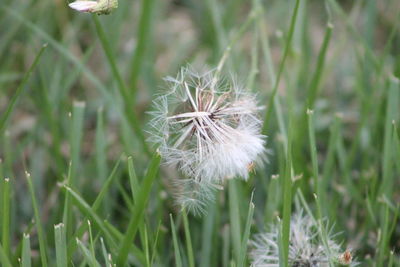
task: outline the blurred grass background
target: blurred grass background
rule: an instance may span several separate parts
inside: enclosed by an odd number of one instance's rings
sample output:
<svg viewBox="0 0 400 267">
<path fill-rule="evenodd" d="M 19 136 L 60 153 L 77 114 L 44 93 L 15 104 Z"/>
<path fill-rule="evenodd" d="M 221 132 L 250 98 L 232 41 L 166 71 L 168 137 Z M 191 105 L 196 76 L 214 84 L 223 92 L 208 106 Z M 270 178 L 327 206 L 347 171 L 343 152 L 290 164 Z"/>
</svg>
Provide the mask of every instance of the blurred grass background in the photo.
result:
<svg viewBox="0 0 400 267">
<path fill-rule="evenodd" d="M 0 262 L 5 266 L 102 266 L 112 264 L 138 266 L 247 266 L 246 247 L 249 234 L 261 231 L 279 216 L 287 223 L 291 209 L 308 209 L 317 217 L 327 217 L 337 232 L 343 232 L 336 238 L 343 243 L 343 249 L 350 248 L 362 266 L 400 266 L 400 226 L 398 216 L 400 200 L 400 140 L 398 131 L 400 111 L 399 79 L 400 75 L 400 3 L 396 0 L 374 1 L 302 0 L 298 1 L 224 0 L 164 0 L 120 1 L 118 9 L 108 16 L 81 14 L 69 9 L 66 1 L 2 0 L 0 8 Z M 176 74 L 180 67 L 187 65 L 216 67 L 228 45 L 231 49 L 223 72 L 233 74 L 251 90 L 257 93 L 261 104 L 265 105 L 265 129 L 268 136 L 269 162 L 247 181 L 230 181 L 218 195 L 216 203 L 210 206 L 206 216 L 196 217 L 180 212 L 168 191 L 168 176 L 175 175 L 162 168 L 158 174 L 159 159 L 145 141 L 147 116 L 153 96 L 164 89 L 163 77 Z M 254 210 L 248 205 L 253 191 Z"/>
</svg>

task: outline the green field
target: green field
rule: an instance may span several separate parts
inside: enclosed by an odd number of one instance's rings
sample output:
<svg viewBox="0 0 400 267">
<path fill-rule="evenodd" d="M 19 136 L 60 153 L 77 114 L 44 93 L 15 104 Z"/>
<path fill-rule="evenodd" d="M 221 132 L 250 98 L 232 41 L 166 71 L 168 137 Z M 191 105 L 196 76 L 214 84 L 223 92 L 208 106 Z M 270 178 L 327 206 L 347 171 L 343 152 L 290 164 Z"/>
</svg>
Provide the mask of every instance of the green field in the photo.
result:
<svg viewBox="0 0 400 267">
<path fill-rule="evenodd" d="M 400 1 L 393 0 L 120 0 L 118 8 L 107 15 L 80 13 L 68 7 L 68 2 L 61 0 L 1 0 L 0 5 L 0 266 L 91 266 L 251 266 L 255 236 L 278 225 L 279 264 L 266 266 L 310 266 L 292 261 L 290 251 L 293 244 L 291 216 L 302 211 L 318 225 L 315 234 L 322 240 L 321 247 L 329 252 L 329 237 L 339 245 L 340 253 L 351 252 L 353 265 L 387 267 L 400 265 Z M 178 206 L 170 179 L 184 176 L 175 167 L 164 164 L 168 160 L 148 138 L 154 99 L 168 90 L 167 76 L 176 77 L 180 69 L 189 66 L 202 70 L 214 70 L 228 81 L 232 78 L 257 98 L 258 105 L 263 107 L 258 114 L 266 138 L 267 161 L 250 167 L 249 179 L 223 179 L 216 190 L 209 192 L 215 200 L 205 202 L 203 213 L 195 214 Z M 337 266 L 338 262 L 330 261 L 312 266 Z"/>
</svg>

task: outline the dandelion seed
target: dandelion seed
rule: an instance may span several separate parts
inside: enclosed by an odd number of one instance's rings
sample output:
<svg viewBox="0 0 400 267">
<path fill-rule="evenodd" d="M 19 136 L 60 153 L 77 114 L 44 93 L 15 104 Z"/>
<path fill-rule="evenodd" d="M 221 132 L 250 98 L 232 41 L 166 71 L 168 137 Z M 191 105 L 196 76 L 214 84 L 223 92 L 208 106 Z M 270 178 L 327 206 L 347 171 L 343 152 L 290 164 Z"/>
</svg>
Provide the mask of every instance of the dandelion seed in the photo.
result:
<svg viewBox="0 0 400 267">
<path fill-rule="evenodd" d="M 95 13 L 99 15 L 105 14 L 109 14 L 112 10 L 117 8 L 118 6 L 118 1 L 116 0 L 100 0 L 96 1 L 82 0 L 78 0 L 69 4 L 69 7 L 80 12 L 91 13 Z"/>
<path fill-rule="evenodd" d="M 212 183 L 218 183 L 227 178 L 240 177 L 247 179 L 250 171 L 254 169 L 255 165 L 260 163 L 265 153 L 265 137 L 261 133 L 261 122 L 258 117 L 258 113 L 261 109 L 257 104 L 255 96 L 229 81 L 215 78 L 213 70 L 200 75 L 186 68 L 182 69 L 176 78 L 167 77 L 166 81 L 170 84 L 170 90 L 164 95 L 159 96 L 154 102 L 155 111 L 151 112 L 154 118 L 151 120 L 152 136 L 151 140 L 159 145 L 160 152 L 167 164 L 176 165 L 183 174 L 198 181 L 203 180 Z"/>
<path fill-rule="evenodd" d="M 305 216 L 300 212 L 293 215 L 290 225 L 289 254 L 289 266 L 296 267 L 329 267 L 330 262 L 337 264 L 343 264 L 347 266 L 355 266 L 358 264 L 352 261 L 351 254 L 346 253 L 340 254 L 340 245 L 336 243 L 333 239 L 335 235 L 330 230 L 327 236 L 327 243 L 328 249 L 323 243 L 320 237 L 318 225 L 308 216 Z M 269 266 L 269 267 L 280 266 L 279 261 L 279 225 L 271 225 L 269 232 L 257 234 L 251 242 L 252 249 L 250 252 L 250 257 L 252 261 L 252 266 L 256 267 Z"/>
</svg>

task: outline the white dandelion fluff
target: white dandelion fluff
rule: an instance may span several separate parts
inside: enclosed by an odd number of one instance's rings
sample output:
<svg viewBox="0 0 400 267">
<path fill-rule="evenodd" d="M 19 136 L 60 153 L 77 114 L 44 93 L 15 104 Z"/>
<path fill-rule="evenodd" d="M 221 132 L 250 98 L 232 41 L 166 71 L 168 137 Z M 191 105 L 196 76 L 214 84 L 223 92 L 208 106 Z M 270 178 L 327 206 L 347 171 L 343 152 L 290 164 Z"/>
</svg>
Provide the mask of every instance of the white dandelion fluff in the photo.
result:
<svg viewBox="0 0 400 267">
<path fill-rule="evenodd" d="M 218 78 L 213 70 L 202 74 L 197 73 L 183 67 L 176 78 L 165 78 L 170 88 L 167 93 L 159 96 L 154 102 L 155 111 L 151 112 L 153 118 L 150 123 L 152 136 L 151 140 L 159 145 L 159 150 L 167 164 L 177 166 L 184 176 L 199 181 L 206 181 L 210 183 L 218 183 L 227 178 L 240 177 L 247 180 L 249 172 L 256 163 L 260 163 L 265 153 L 265 137 L 261 133 L 261 122 L 257 116 L 261 108 L 257 104 L 256 97 L 249 92 L 239 87 L 233 82 Z"/>
<path fill-rule="evenodd" d="M 330 262 L 347 266 L 355 266 L 358 264 L 352 261 L 350 252 L 348 251 L 341 253 L 340 245 L 333 240 L 334 236 L 331 230 L 327 235 L 326 245 L 324 245 L 320 237 L 318 225 L 309 216 L 305 216 L 300 212 L 293 215 L 290 224 L 289 251 L 288 260 L 289 258 L 289 266 L 296 267 L 329 267 Z M 271 267 L 280 266 L 279 261 L 279 225 L 271 225 L 269 232 L 257 234 L 251 242 L 252 249 L 249 254 L 252 261 L 251 266 L 258 267 Z M 345 256 L 347 261 L 342 260 Z"/>
</svg>

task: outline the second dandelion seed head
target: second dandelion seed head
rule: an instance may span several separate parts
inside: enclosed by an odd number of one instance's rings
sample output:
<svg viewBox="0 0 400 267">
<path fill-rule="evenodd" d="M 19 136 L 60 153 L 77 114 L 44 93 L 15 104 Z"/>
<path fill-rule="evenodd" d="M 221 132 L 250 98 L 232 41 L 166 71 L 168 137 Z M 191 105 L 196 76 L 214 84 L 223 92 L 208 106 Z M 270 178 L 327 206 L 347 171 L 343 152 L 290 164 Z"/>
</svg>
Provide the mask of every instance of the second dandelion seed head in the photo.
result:
<svg viewBox="0 0 400 267">
<path fill-rule="evenodd" d="M 320 225 L 309 216 L 300 211 L 293 215 L 290 224 L 290 229 L 288 259 L 289 266 L 296 267 L 329 267 L 331 264 L 343 266 L 358 266 L 357 262 L 352 261 L 351 253 L 348 251 L 341 253 L 341 247 L 333 238 L 337 235 L 332 233 L 332 228 L 326 235 L 325 245 L 321 237 Z M 253 260 L 251 266 L 258 267 L 265 266 L 276 267 L 280 266 L 280 224 L 275 224 L 270 226 L 269 232 L 257 234 L 250 243 L 252 248 L 250 252 L 250 258 Z"/>
</svg>

